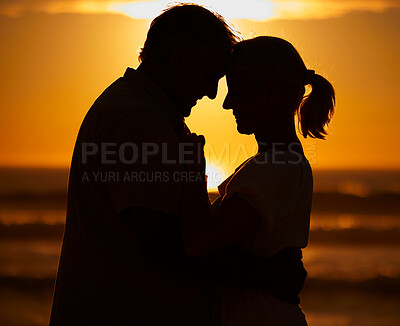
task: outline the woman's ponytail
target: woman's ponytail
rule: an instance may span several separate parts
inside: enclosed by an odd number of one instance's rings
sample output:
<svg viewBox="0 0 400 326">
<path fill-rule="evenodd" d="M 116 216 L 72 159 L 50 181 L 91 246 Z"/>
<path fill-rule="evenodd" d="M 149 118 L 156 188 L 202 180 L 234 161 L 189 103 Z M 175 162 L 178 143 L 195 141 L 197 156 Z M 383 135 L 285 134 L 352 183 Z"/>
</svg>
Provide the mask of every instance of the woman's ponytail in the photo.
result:
<svg viewBox="0 0 400 326">
<path fill-rule="evenodd" d="M 312 89 L 311 93 L 304 97 L 298 109 L 297 113 L 301 128 L 301 133 L 305 138 L 308 136 L 315 138 L 324 139 L 327 134 L 325 128 L 329 123 L 334 112 L 335 100 L 335 92 L 333 87 L 330 82 L 320 75 L 316 74 L 311 70 L 307 70 L 307 83 L 311 85 Z"/>
</svg>

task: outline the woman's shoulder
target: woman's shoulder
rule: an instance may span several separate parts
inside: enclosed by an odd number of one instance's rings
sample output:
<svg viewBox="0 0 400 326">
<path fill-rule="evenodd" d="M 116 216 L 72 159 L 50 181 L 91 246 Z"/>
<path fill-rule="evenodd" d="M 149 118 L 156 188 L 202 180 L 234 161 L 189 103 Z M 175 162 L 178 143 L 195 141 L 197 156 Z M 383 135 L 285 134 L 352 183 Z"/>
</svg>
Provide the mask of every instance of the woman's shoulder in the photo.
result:
<svg viewBox="0 0 400 326">
<path fill-rule="evenodd" d="M 260 180 L 261 179 L 271 179 L 294 178 L 298 176 L 304 175 L 304 171 L 308 171 L 311 172 L 311 168 L 309 163 L 305 156 L 296 152 L 285 151 L 274 153 L 272 150 L 258 153 L 250 159 L 245 162 L 236 172 L 231 179 L 249 179 L 248 182 L 252 179 Z"/>
<path fill-rule="evenodd" d="M 259 195 L 266 194 L 279 189 L 297 188 L 301 184 L 309 184 L 312 188 L 312 172 L 311 167 L 307 159 L 302 155 L 288 151 L 284 151 L 276 153 L 269 151 L 259 152 L 259 153 L 248 159 L 237 168 L 234 173 L 225 180 L 218 188 L 219 192 L 221 196 L 230 195 L 239 191 Z"/>
</svg>

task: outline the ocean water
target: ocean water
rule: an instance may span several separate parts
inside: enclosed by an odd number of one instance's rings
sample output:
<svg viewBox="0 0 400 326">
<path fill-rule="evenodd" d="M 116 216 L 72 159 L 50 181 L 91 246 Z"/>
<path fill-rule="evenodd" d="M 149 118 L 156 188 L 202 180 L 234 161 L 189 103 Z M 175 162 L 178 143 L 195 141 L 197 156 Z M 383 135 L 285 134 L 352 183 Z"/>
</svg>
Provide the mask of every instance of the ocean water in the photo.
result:
<svg viewBox="0 0 400 326">
<path fill-rule="evenodd" d="M 304 261 L 309 277 L 301 294 L 301 304 L 310 326 L 359 326 L 379 325 L 383 326 L 400 325 L 400 173 L 396 171 L 315 171 L 315 193 L 311 220 L 309 245 L 304 251 Z M 48 325 L 54 280 L 57 268 L 65 219 L 66 190 L 68 170 L 25 169 L 0 169 L 0 324 L 5 326 L 18 325 Z"/>
</svg>

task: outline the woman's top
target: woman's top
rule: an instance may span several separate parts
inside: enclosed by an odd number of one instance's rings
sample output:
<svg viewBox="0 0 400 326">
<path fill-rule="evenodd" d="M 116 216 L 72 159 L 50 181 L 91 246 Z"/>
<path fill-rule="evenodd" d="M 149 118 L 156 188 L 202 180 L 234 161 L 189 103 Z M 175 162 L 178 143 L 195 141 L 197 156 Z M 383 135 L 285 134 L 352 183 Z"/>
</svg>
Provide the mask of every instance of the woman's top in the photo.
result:
<svg viewBox="0 0 400 326">
<path fill-rule="evenodd" d="M 278 151 L 268 150 L 257 154 L 246 161 L 236 169 L 235 173 L 222 183 L 219 187 L 219 191 L 222 198 L 221 205 L 236 195 L 246 200 L 255 210 L 258 214 L 260 219 L 260 228 L 250 246 L 239 248 L 255 255 L 266 257 L 270 257 L 287 247 L 292 247 L 306 248 L 308 240 L 313 184 L 312 171 L 309 163 L 301 151 L 295 151 L 288 148 L 284 151 Z"/>
<path fill-rule="evenodd" d="M 283 249 L 292 246 L 302 248 L 306 247 L 308 239 L 313 184 L 311 167 L 301 151 L 292 151 L 288 149 L 280 152 L 269 150 L 259 153 L 246 161 L 226 180 L 220 185 L 219 191 L 222 198 L 218 204 L 222 205 L 234 196 L 238 196 L 246 200 L 258 213 L 260 220 L 260 227 L 254 238 L 250 242 L 240 243 L 236 246 L 238 250 L 264 257 L 271 257 Z M 241 326 L 245 325 L 260 326 L 308 326 L 304 314 L 299 306 L 279 300 L 267 292 L 262 290 L 221 287 L 217 293 L 213 325 L 220 326 Z"/>
</svg>

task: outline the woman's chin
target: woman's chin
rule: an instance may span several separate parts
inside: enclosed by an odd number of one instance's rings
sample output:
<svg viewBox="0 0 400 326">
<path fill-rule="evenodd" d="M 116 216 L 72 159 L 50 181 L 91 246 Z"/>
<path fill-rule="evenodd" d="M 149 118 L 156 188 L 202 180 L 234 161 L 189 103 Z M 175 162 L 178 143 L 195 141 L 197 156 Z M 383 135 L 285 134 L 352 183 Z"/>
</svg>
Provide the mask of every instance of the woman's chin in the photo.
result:
<svg viewBox="0 0 400 326">
<path fill-rule="evenodd" d="M 245 126 L 238 124 L 237 125 L 237 130 L 240 134 L 244 134 L 249 135 L 253 134 L 253 131 L 249 129 L 251 128 L 246 128 Z"/>
</svg>

